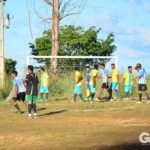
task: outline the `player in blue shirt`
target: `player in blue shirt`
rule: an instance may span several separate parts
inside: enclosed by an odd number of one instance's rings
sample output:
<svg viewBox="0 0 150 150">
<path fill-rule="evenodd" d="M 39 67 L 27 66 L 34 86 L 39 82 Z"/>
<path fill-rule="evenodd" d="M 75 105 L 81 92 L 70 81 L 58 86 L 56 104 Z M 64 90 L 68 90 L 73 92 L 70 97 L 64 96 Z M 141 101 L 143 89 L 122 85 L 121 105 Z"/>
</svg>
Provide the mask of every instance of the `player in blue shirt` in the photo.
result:
<svg viewBox="0 0 150 150">
<path fill-rule="evenodd" d="M 89 97 L 90 93 L 90 81 L 91 73 L 91 69 L 89 64 L 87 64 L 86 67 L 86 87 L 87 97 Z"/>
<path fill-rule="evenodd" d="M 145 94 L 146 95 L 149 102 L 150 102 L 149 99 L 150 101 L 149 95 L 147 89 L 148 91 L 147 86 L 146 75 L 146 71 L 143 67 L 142 69 L 142 65 L 139 63 L 135 66 L 135 70 L 137 71 L 137 77 L 136 77 L 138 84 L 139 98 L 139 103 L 141 103 L 142 99 L 142 94 Z"/>
<path fill-rule="evenodd" d="M 11 101 L 13 105 L 14 105 L 17 110 L 16 113 L 22 113 L 22 112 L 18 104 L 17 105 L 17 101 L 22 101 L 24 105 L 25 104 L 27 107 L 27 103 L 25 101 L 25 93 L 26 89 L 22 80 L 23 79 L 21 79 L 18 77 L 17 76 L 18 72 L 17 74 L 17 71 L 12 71 L 11 75 L 13 84 L 13 89 L 14 87 L 15 91 L 14 93 Z"/>
<path fill-rule="evenodd" d="M 109 74 L 107 69 L 105 69 L 105 64 L 102 63 L 100 66 L 100 72 L 99 72 L 102 79 L 102 83 L 100 91 L 98 95 L 98 100 L 100 100 L 104 90 L 105 88 L 109 94 L 109 98 L 108 99 L 110 100 L 112 96 L 111 92 L 109 88 L 108 78 L 108 74 Z"/>
</svg>

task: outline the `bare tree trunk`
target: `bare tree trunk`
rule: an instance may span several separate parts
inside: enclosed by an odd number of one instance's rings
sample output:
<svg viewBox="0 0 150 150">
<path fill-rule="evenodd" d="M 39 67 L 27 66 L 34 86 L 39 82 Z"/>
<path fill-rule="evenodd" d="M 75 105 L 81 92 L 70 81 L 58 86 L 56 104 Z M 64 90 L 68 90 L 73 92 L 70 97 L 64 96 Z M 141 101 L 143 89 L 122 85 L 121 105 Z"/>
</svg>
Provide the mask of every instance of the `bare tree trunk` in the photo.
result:
<svg viewBox="0 0 150 150">
<path fill-rule="evenodd" d="M 53 5 L 52 20 L 52 32 L 51 30 L 52 34 L 52 50 L 51 54 L 52 56 L 56 56 L 58 55 L 59 47 L 59 0 L 53 0 Z M 51 59 L 51 70 L 53 74 L 56 74 L 57 72 L 58 61 L 55 57 L 55 59 Z"/>
</svg>

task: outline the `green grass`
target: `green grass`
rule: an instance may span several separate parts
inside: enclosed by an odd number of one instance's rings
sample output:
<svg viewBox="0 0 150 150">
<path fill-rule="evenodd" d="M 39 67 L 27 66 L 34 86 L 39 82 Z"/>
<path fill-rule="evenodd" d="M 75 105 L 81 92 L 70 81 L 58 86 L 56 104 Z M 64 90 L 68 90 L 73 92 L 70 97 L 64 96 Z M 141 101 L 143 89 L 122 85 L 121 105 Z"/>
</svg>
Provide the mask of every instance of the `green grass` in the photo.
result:
<svg viewBox="0 0 150 150">
<path fill-rule="evenodd" d="M 15 114 L 14 109 L 10 104 L 2 102 L 0 105 L 0 150 L 30 150 L 28 149 L 37 150 L 132 150 L 150 149 L 148 148 L 150 147 L 141 145 L 138 140 L 138 137 L 141 132 L 150 132 L 150 121 L 149 117 L 150 111 L 150 104 L 146 104 L 144 101 L 142 104 L 137 104 L 136 101 L 130 101 L 126 102 L 122 101 L 116 102 L 104 102 L 91 104 L 78 102 L 72 103 L 68 100 L 62 100 L 60 101 L 52 101 L 48 103 L 38 103 L 38 106 L 40 118 L 36 119 L 29 120 L 26 116 L 26 112 L 23 114 Z M 22 109 L 26 111 L 26 107 L 22 106 Z"/>
</svg>

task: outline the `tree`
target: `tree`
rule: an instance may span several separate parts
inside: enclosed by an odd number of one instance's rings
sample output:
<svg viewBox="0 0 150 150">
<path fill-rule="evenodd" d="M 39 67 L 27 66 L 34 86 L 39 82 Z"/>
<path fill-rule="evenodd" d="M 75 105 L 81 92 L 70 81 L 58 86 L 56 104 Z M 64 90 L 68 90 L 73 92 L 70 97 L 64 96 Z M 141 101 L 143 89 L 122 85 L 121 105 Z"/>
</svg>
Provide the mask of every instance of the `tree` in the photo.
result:
<svg viewBox="0 0 150 150">
<path fill-rule="evenodd" d="M 101 30 L 102 29 L 96 29 L 96 27 L 90 27 L 90 28 L 86 30 L 82 27 L 80 26 L 76 27 L 71 25 L 69 26 L 64 26 L 60 28 L 60 35 L 59 33 L 60 41 L 60 49 L 58 53 L 58 55 L 67 56 L 110 56 L 116 49 L 116 47 L 114 43 L 114 34 L 112 33 L 109 34 L 106 39 L 103 39 L 99 38 Z M 32 50 L 32 55 L 49 55 L 47 54 L 51 53 L 52 45 L 51 40 L 52 42 L 52 39 L 48 37 L 51 37 L 51 31 L 49 30 L 43 32 L 43 36 L 39 38 L 36 38 L 35 43 L 30 43 L 30 47 Z M 38 58 L 38 62 L 42 62 L 44 60 L 39 60 Z M 49 63 L 48 60 L 47 63 Z M 88 60 L 83 60 L 86 61 Z"/>
<path fill-rule="evenodd" d="M 59 49 L 60 44 L 59 39 L 60 23 L 60 21 L 68 16 L 72 15 L 79 14 L 82 4 L 82 2 L 85 6 L 86 0 L 84 4 L 83 2 L 85 1 L 81 1 L 80 5 L 77 5 L 72 3 L 71 4 L 72 0 L 42 0 L 50 7 L 48 8 L 52 9 L 51 17 L 45 19 L 45 17 L 43 20 L 48 22 L 52 24 L 51 35 L 51 39 L 50 39 L 52 44 L 51 49 L 52 49 L 50 54 L 47 55 L 57 56 L 59 52 L 60 48 Z M 57 59 L 52 59 L 51 62 L 51 69 L 54 74 L 57 72 L 57 68 L 58 62 L 57 64 Z M 78 8 L 78 11 L 76 12 L 74 12 L 75 8 Z"/>
<path fill-rule="evenodd" d="M 5 71 L 6 75 L 8 75 L 14 70 L 16 70 L 16 66 L 17 62 L 16 61 L 12 59 L 7 59 L 6 57 L 5 62 Z"/>
</svg>

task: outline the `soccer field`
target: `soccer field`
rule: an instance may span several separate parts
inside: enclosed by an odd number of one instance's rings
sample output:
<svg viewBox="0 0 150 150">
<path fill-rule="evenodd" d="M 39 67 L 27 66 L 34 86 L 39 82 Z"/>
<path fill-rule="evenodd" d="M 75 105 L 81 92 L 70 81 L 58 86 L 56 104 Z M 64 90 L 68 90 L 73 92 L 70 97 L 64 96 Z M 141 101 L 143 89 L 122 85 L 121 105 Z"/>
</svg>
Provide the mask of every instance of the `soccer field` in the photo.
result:
<svg viewBox="0 0 150 150">
<path fill-rule="evenodd" d="M 39 119 L 31 119 L 31 120 L 27 118 L 26 107 L 21 107 L 26 112 L 23 114 L 15 114 L 14 109 L 10 104 L 6 103 L 0 103 L 0 150 L 132 150 L 150 150 L 150 145 L 142 145 L 139 141 L 139 136 L 141 132 L 150 132 L 150 104 L 143 103 L 138 105 L 135 101 L 131 101 L 125 102 L 126 101 L 112 102 L 97 102 L 93 104 L 83 103 L 78 102 L 74 103 L 69 102 L 69 100 L 63 100 L 61 101 L 54 101 L 47 103 L 38 103 L 38 109 Z"/>
</svg>

